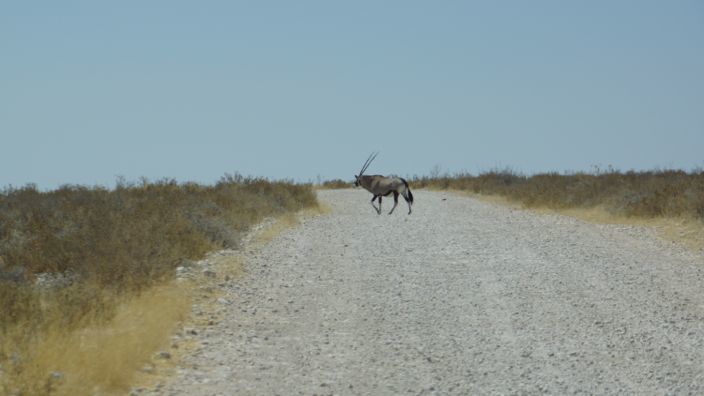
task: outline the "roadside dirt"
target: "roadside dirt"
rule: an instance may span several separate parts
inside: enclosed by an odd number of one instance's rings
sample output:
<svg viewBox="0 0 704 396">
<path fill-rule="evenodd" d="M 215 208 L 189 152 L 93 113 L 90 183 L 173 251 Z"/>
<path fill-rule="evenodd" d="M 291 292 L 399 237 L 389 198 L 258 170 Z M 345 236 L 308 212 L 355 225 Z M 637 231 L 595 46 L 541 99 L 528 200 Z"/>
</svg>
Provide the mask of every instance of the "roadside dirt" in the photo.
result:
<svg viewBox="0 0 704 396">
<path fill-rule="evenodd" d="M 682 248 L 658 238 L 653 230 L 646 227 L 592 224 L 564 216 L 532 213 L 442 192 L 414 191 L 416 202 L 412 216 L 399 209 L 392 215 L 377 216 L 369 204 L 370 195 L 360 190 L 318 191 L 319 199 L 332 209 L 329 214 L 304 218 L 298 226 L 282 232 L 263 245 L 253 244 L 242 251 L 245 276 L 220 282 L 209 314 L 215 319 L 188 336 L 195 346 L 191 355 L 183 358 L 173 376 L 148 393 L 169 395 L 422 394 L 480 394 L 495 393 L 704 394 L 704 253 Z M 385 212 L 391 208 L 391 201 L 384 201 Z"/>
</svg>

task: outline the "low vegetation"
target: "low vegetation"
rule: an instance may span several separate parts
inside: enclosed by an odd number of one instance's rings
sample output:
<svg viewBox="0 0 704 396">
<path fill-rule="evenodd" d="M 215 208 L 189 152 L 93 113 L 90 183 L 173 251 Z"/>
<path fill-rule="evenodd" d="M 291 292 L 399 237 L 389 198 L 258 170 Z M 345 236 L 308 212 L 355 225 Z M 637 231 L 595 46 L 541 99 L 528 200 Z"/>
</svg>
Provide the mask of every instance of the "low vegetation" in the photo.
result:
<svg viewBox="0 0 704 396">
<path fill-rule="evenodd" d="M 7 188 L 0 193 L 0 394 L 98 393 L 113 390 L 123 391 L 128 379 L 112 374 L 126 372 L 115 368 L 139 354 L 148 356 L 171 328 L 189 308 L 187 293 L 169 286 L 177 267 L 185 261 L 200 259 L 206 252 L 223 247 L 236 247 L 248 228 L 265 217 L 282 215 L 318 205 L 311 186 L 227 174 L 214 187 L 190 183 L 180 184 L 172 180 L 132 184 L 119 181 L 116 188 L 65 186 L 53 191 L 41 192 L 34 187 Z M 81 375 L 85 388 L 81 390 L 67 387 L 72 371 Z"/>
<path fill-rule="evenodd" d="M 677 170 L 617 172 L 613 170 L 601 171 L 597 170 L 592 173 L 578 173 L 568 174 L 548 173 L 526 176 L 508 170 L 487 172 L 478 175 L 460 174 L 430 177 L 414 177 L 413 187 L 463 190 L 486 195 L 498 195 L 529 208 L 569 209 L 601 207 L 613 215 L 648 218 L 661 217 L 682 217 L 704 221 L 704 171 L 700 170 L 689 172 Z"/>
<path fill-rule="evenodd" d="M 335 179 L 331 180 L 327 180 L 318 185 L 317 187 L 323 189 L 339 189 L 350 188 L 353 186 L 353 182 L 340 179 Z"/>
</svg>

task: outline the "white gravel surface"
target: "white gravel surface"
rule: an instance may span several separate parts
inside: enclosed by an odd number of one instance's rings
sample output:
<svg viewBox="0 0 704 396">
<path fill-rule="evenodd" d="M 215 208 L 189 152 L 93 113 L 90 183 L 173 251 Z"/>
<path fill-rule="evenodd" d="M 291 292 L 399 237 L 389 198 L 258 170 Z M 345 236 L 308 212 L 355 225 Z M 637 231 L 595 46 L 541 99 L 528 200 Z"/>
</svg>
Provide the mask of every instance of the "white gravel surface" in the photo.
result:
<svg viewBox="0 0 704 396">
<path fill-rule="evenodd" d="M 688 251 L 662 241 L 646 228 L 590 224 L 563 216 L 533 214 L 441 192 L 414 191 L 416 201 L 412 216 L 399 209 L 389 217 L 390 200 L 384 200 L 384 214 L 378 216 L 369 204 L 371 195 L 362 190 L 319 191 L 319 199 L 331 207 L 333 213 L 305 219 L 298 227 L 285 231 L 264 247 L 245 249 L 247 276 L 220 285 L 224 292 L 217 301 L 224 319 L 194 335 L 200 346 L 185 360 L 176 375 L 159 388 L 158 394 L 185 395 L 246 395 L 529 394 L 704 394 L 704 253 Z"/>
</svg>

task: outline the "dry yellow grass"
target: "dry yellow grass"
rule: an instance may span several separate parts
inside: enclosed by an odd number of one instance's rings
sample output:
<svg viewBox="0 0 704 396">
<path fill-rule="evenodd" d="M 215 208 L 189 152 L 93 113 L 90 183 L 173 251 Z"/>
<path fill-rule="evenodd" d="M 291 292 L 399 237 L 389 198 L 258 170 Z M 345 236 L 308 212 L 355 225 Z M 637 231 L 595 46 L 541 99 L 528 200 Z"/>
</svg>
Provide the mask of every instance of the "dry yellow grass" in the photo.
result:
<svg viewBox="0 0 704 396">
<path fill-rule="evenodd" d="M 268 224 L 261 229 L 254 235 L 253 240 L 254 244 L 260 246 L 268 243 L 284 230 L 296 226 L 299 222 L 298 217 L 293 214 L 286 214 L 281 216 L 280 216 L 270 224 Z"/>
<path fill-rule="evenodd" d="M 649 218 L 618 215 L 611 212 L 603 207 L 554 209 L 544 208 L 525 208 L 522 204 L 499 195 L 476 194 L 465 190 L 449 190 L 453 193 L 478 199 L 484 202 L 506 206 L 516 209 L 527 210 L 538 213 L 555 213 L 572 217 L 592 223 L 605 224 L 633 225 L 653 228 L 662 239 L 680 244 L 690 249 L 697 250 L 704 249 L 704 222 L 694 219 L 682 217 L 667 217 Z"/>
<path fill-rule="evenodd" d="M 269 242 L 283 231 L 296 226 L 299 224 L 301 219 L 307 216 L 323 215 L 331 212 L 331 208 L 323 204 L 319 203 L 312 207 L 304 209 L 296 213 L 287 213 L 277 217 L 274 221 L 261 229 L 254 235 L 253 242 L 259 246 L 263 245 Z"/>
<path fill-rule="evenodd" d="M 203 276 L 177 282 L 179 288 L 186 291 L 189 301 L 184 318 L 177 323 L 176 333 L 184 333 L 184 329 L 188 328 L 201 330 L 222 319 L 218 313 L 216 301 L 221 296 L 221 292 L 217 285 L 228 279 L 234 279 L 244 274 L 244 258 L 239 254 L 231 251 L 226 254 L 209 255 L 208 260 L 216 275 L 215 277 Z M 172 376 L 176 367 L 182 364 L 182 358 L 192 353 L 199 346 L 197 341 L 181 338 L 177 344 L 172 344 L 170 349 L 166 349 L 171 355 L 170 359 L 153 358 L 147 365 L 152 369 L 147 372 L 137 372 L 131 383 L 131 388 L 138 389 L 142 388 L 149 389 L 154 389 L 157 384 L 165 382 Z M 190 308 L 195 304 L 199 306 L 200 315 L 195 315 Z M 173 335 L 173 331 L 167 335 Z"/>
<path fill-rule="evenodd" d="M 19 349 L 23 360 L 17 363 L 17 367 L 3 367 L 7 372 L 2 379 L 0 390 L 5 394 L 18 393 L 32 395 L 46 394 L 59 395 L 103 394 L 125 394 L 135 380 L 138 370 L 150 361 L 155 352 L 167 346 L 168 337 L 190 311 L 190 290 L 172 282 L 152 287 L 137 296 L 118 300 L 114 317 L 107 322 L 94 324 L 68 332 L 63 326 L 51 326 L 29 345 L 2 345 L 4 350 Z M 21 337 L 6 337 L 1 343 L 8 343 Z M 20 323 L 13 331 L 24 331 Z"/>
<path fill-rule="evenodd" d="M 659 237 L 665 240 L 680 244 L 690 249 L 697 250 L 704 249 L 704 222 L 697 220 L 680 217 L 670 217 L 648 218 L 630 217 L 619 215 L 614 215 L 602 207 L 596 207 L 592 208 L 581 208 L 554 210 L 541 209 L 540 211 L 554 212 L 573 217 L 589 222 L 603 224 L 615 224 L 640 226 L 652 228 L 656 230 Z"/>
</svg>

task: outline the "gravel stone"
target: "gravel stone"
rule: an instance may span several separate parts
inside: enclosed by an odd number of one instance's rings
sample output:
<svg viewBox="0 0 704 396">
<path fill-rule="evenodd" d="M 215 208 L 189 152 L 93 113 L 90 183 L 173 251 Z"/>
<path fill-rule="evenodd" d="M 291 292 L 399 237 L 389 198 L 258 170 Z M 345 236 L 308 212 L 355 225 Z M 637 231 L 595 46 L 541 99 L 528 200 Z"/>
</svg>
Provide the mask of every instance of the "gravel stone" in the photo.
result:
<svg viewBox="0 0 704 396">
<path fill-rule="evenodd" d="M 222 318 L 205 332 L 185 331 L 206 343 L 183 361 L 176 374 L 159 389 L 158 394 L 220 395 L 331 394 L 343 395 L 410 394 L 704 394 L 704 252 L 689 251 L 657 238 L 653 230 L 639 227 L 590 224 L 565 216 L 537 214 L 490 204 L 444 192 L 415 191 L 414 214 L 407 216 L 402 201 L 393 215 L 377 215 L 369 205 L 370 193 L 353 189 L 317 192 L 320 200 L 332 208 L 331 214 L 304 219 L 298 227 L 285 231 L 263 247 L 245 247 L 246 276 L 230 281 L 223 290 Z M 384 200 L 385 212 L 391 208 L 391 199 Z"/>
</svg>

